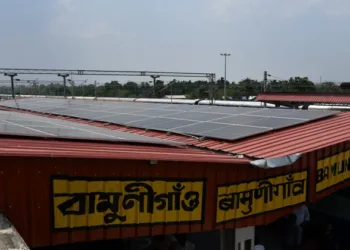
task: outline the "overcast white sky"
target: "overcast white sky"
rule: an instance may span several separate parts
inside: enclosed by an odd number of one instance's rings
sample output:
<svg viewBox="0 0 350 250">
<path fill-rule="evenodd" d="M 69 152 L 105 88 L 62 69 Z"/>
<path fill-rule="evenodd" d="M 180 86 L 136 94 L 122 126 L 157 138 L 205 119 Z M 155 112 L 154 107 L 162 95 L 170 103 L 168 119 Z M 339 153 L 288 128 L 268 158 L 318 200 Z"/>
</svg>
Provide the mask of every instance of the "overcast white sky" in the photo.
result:
<svg viewBox="0 0 350 250">
<path fill-rule="evenodd" d="M 215 72 L 218 78 L 223 76 L 223 59 L 219 54 L 226 51 L 232 54 L 227 63 L 227 77 L 231 82 L 247 77 L 262 79 L 263 71 L 267 70 L 273 75 L 282 78 L 293 76 L 309 76 L 310 80 L 319 81 L 321 75 L 324 80 L 343 81 L 350 79 L 350 0 L 171 0 L 9 0 L 1 0 L 0 26 L 1 30 L 0 49 L 0 67 L 35 68 L 56 68 L 130 70 L 146 70 L 198 72 Z M 126 78 L 110 78 L 124 82 Z M 45 79 L 58 79 L 55 75 Z M 31 79 L 35 76 L 20 77 Z"/>
</svg>

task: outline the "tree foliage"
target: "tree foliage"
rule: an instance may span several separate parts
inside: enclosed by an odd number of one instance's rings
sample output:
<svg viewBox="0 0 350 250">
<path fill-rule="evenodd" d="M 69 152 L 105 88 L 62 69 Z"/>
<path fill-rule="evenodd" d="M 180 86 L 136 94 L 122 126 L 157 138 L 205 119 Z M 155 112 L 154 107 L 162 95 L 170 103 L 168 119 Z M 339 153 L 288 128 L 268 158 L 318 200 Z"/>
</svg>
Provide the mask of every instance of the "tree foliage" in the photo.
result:
<svg viewBox="0 0 350 250">
<path fill-rule="evenodd" d="M 74 85 L 74 96 L 120 97 L 141 98 L 149 98 L 154 97 L 161 98 L 167 95 L 184 95 L 188 98 L 195 99 L 207 99 L 212 92 L 215 99 L 222 99 L 224 95 L 224 79 L 222 78 L 213 83 L 206 81 L 183 81 L 173 80 L 166 84 L 162 80 L 157 80 L 155 86 L 147 82 L 138 83 L 131 81 L 122 84 L 117 81 L 113 81 L 102 84 L 96 84 Z M 288 80 L 284 81 L 270 80 L 266 86 L 266 92 L 342 92 L 339 86 L 333 82 L 325 82 L 321 84 L 315 84 L 306 77 L 292 77 Z M 263 83 L 253 79 L 246 78 L 237 83 L 226 81 L 226 91 L 228 99 L 235 100 L 242 100 L 242 97 L 251 96 L 255 96 L 263 91 L 264 87 Z M 16 85 L 15 91 L 17 95 L 37 95 L 58 96 L 63 95 L 64 91 L 63 84 L 51 83 L 50 84 L 32 85 Z M 11 94 L 11 90 L 10 86 L 1 86 L 0 93 L 7 94 Z M 71 85 L 67 85 L 66 91 L 68 96 L 73 94 L 73 88 Z"/>
</svg>

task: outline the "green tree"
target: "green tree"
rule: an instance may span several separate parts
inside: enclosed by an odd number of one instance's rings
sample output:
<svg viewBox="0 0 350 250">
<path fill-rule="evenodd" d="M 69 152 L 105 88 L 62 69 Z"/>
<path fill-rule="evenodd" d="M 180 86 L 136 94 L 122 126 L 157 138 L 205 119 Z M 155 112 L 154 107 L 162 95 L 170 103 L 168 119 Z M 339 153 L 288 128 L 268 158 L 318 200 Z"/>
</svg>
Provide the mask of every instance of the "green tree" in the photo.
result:
<svg viewBox="0 0 350 250">
<path fill-rule="evenodd" d="M 261 92 L 261 83 L 255 80 L 249 79 L 251 78 L 247 78 L 242 80 L 238 83 L 237 90 L 241 96 L 252 96 L 256 95 Z"/>
<path fill-rule="evenodd" d="M 290 78 L 287 84 L 287 88 L 286 91 L 291 92 L 315 92 L 316 90 L 314 83 L 309 80 L 308 77 L 294 77 Z"/>
<path fill-rule="evenodd" d="M 333 82 L 324 82 L 322 83 L 317 86 L 316 86 L 318 91 L 323 92 L 342 92 L 342 89 Z"/>
</svg>

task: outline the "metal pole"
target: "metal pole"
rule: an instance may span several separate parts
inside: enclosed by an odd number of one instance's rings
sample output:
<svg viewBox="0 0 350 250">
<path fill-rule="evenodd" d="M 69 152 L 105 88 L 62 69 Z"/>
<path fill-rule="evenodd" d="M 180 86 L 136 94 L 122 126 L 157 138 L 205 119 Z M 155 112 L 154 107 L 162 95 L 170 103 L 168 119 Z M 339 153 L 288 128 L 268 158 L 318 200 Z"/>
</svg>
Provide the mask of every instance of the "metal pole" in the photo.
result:
<svg viewBox="0 0 350 250">
<path fill-rule="evenodd" d="M 267 71 L 264 71 L 264 87 L 263 91 L 266 92 L 267 82 Z"/>
<path fill-rule="evenodd" d="M 155 98 L 156 96 L 156 89 L 155 91 L 156 78 L 153 78 L 153 94 Z"/>
<path fill-rule="evenodd" d="M 210 83 L 209 90 L 209 100 L 211 100 L 210 105 L 213 105 L 214 103 L 214 90 L 215 80 L 213 79 L 211 79 L 209 85 Z"/>
<path fill-rule="evenodd" d="M 66 95 L 66 78 L 67 77 L 63 76 L 64 86 L 64 98 L 68 97 Z"/>
<path fill-rule="evenodd" d="M 12 75 L 10 76 L 11 80 L 11 84 L 12 94 L 12 98 L 15 98 L 15 94 L 14 83 L 14 75 Z"/>
<path fill-rule="evenodd" d="M 267 80 L 267 75 L 268 77 L 267 71 L 264 71 L 264 79 L 263 92 L 266 92 Z M 268 107 L 267 106 L 265 101 L 264 104 L 264 108 Z"/>
<path fill-rule="evenodd" d="M 226 80 L 226 70 L 227 60 L 227 56 L 228 56 L 232 55 L 228 53 L 224 53 L 220 54 L 220 55 L 225 57 L 224 72 L 224 82 L 225 80 L 224 85 L 224 98 L 226 101 L 227 95 Z"/>
<path fill-rule="evenodd" d="M 225 230 L 220 230 L 220 250 L 226 250 L 226 239 Z"/>
<path fill-rule="evenodd" d="M 97 99 L 97 82 L 95 80 L 94 84 L 95 82 L 95 99 Z"/>
<path fill-rule="evenodd" d="M 60 74 L 62 73 L 58 74 L 59 77 L 63 77 L 64 91 L 64 98 L 68 97 L 66 95 L 66 77 L 70 76 L 68 75 L 70 74 Z"/>
<path fill-rule="evenodd" d="M 171 104 L 172 102 L 172 98 L 173 100 L 172 95 L 173 95 L 172 92 L 173 94 L 172 89 L 172 83 L 170 87 L 171 87 Z"/>
<path fill-rule="evenodd" d="M 155 90 L 156 79 L 160 77 L 159 75 L 151 75 L 151 77 L 153 80 L 153 94 L 155 98 L 156 96 L 156 88 Z"/>
<path fill-rule="evenodd" d="M 15 98 L 15 94 L 14 83 L 14 77 L 17 76 L 17 73 L 4 73 L 4 76 L 9 76 L 11 79 L 11 86 L 12 94 L 12 98 Z"/>
<path fill-rule="evenodd" d="M 224 99 L 225 101 L 227 96 L 226 83 L 226 60 L 227 56 L 225 54 L 225 64 L 224 79 Z"/>
<path fill-rule="evenodd" d="M 71 81 L 72 87 L 72 99 L 75 99 L 75 92 L 73 91 L 75 91 L 74 87 L 75 87 L 74 83 L 75 85 L 74 81 Z"/>
</svg>

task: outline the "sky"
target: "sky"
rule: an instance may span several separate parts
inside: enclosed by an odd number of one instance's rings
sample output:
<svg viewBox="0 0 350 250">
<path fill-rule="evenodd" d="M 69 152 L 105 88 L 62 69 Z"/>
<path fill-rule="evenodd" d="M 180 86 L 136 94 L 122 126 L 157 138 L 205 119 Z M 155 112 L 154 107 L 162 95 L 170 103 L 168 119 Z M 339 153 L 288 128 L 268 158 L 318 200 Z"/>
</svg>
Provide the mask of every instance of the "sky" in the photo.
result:
<svg viewBox="0 0 350 250">
<path fill-rule="evenodd" d="M 139 70 L 195 72 L 205 72 L 216 73 L 217 78 L 224 76 L 224 59 L 219 53 L 231 53 L 227 60 L 227 80 L 238 81 L 247 77 L 262 80 L 265 69 L 273 76 L 284 79 L 294 76 L 306 76 L 317 82 L 321 80 L 338 81 L 350 81 L 350 0 L 344 0 L 145 0 L 1 0 L 0 19 L 0 68 L 49 68 L 72 69 Z M 127 78 L 110 77 L 106 80 L 116 80 L 123 81 Z M 44 76 L 51 78 L 57 80 L 57 76 Z M 35 76 L 23 76 L 23 78 L 32 78 Z M 150 80 L 138 78 L 139 81 Z"/>
</svg>

